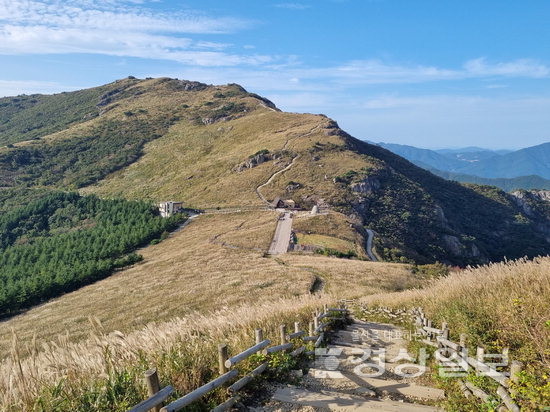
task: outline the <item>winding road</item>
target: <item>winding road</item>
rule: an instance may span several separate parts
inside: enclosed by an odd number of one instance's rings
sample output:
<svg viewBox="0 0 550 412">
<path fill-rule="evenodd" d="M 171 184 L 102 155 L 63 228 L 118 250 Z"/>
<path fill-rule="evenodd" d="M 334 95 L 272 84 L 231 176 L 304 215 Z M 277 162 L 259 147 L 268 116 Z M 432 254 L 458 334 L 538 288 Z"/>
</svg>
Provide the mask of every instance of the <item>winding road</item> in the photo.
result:
<svg viewBox="0 0 550 412">
<path fill-rule="evenodd" d="M 374 232 L 370 229 L 366 229 L 368 235 L 367 242 L 367 246 L 366 250 L 367 254 L 371 260 L 375 262 L 379 260 L 376 257 L 373 252 L 373 246 Z"/>
</svg>

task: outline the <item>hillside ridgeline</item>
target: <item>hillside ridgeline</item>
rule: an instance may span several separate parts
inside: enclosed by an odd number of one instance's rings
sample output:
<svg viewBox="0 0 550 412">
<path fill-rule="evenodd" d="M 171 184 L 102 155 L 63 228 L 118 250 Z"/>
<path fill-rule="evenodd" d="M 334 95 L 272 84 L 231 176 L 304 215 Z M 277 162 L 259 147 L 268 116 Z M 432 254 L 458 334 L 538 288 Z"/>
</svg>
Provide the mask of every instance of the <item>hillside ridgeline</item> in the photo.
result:
<svg viewBox="0 0 550 412">
<path fill-rule="evenodd" d="M 84 112 L 94 106 L 94 113 L 55 124 L 55 133 L 24 141 L 29 132 L 17 126 L 24 117 L 26 123 L 38 122 L 36 111 L 21 103 L 19 108 L 8 105 L 11 114 L 3 127 L 10 128 L 10 140 L 18 143 L 0 150 L 0 174 L 3 187 L 79 188 L 86 193 L 154 201 L 178 199 L 193 207 L 265 206 L 264 199 L 292 198 L 299 207 L 310 208 L 315 204 L 327 205 L 350 216 L 358 228 L 367 227 L 376 231 L 376 250 L 386 260 L 426 263 L 438 260 L 455 265 L 465 265 L 518 257 L 543 255 L 549 253 L 547 212 L 527 215 L 512 197 L 492 187 L 462 185 L 441 179 L 384 149 L 353 138 L 341 130 L 335 122 L 322 115 L 282 113 L 269 101 L 246 91 L 238 85 L 214 86 L 168 78 L 140 80 L 128 78 L 89 91 L 66 93 L 72 99 L 78 95 Z M 59 116 L 65 113 L 61 95 L 54 95 Z M 38 102 L 47 98 L 34 96 Z"/>
</svg>

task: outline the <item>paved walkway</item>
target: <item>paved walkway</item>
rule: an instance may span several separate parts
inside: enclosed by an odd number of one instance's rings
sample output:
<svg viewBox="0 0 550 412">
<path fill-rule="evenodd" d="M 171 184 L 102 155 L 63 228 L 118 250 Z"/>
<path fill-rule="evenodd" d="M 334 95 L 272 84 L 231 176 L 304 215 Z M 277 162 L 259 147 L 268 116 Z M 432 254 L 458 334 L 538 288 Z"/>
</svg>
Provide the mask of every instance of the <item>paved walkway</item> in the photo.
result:
<svg viewBox="0 0 550 412">
<path fill-rule="evenodd" d="M 283 254 L 287 252 L 291 238 L 292 226 L 292 216 L 290 212 L 285 212 L 283 216 L 279 219 L 273 239 L 268 252 L 271 255 Z"/>
<path fill-rule="evenodd" d="M 366 229 L 368 235 L 367 242 L 367 247 L 366 251 L 369 257 L 372 261 L 379 261 L 376 257 L 373 252 L 373 244 L 374 232 L 370 229 Z"/>
</svg>

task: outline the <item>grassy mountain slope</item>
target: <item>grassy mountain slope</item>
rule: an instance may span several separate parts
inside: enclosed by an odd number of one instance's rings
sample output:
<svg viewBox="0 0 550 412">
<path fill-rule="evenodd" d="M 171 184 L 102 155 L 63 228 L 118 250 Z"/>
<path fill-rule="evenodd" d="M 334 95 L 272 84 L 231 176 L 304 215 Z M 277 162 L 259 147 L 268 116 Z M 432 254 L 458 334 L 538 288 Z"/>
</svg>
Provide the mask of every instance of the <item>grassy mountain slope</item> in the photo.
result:
<svg viewBox="0 0 550 412">
<path fill-rule="evenodd" d="M 278 196 L 295 200 L 300 207 L 309 208 L 314 204 L 327 204 L 351 217 L 357 227 L 368 226 L 377 232 L 377 248 L 383 257 L 390 260 L 428 262 L 438 260 L 460 265 L 548 253 L 549 245 L 535 218 L 523 215 L 518 205 L 505 193 L 484 187 L 467 187 L 441 179 L 382 148 L 355 139 L 340 130 L 335 122 L 321 115 L 283 113 L 268 101 L 246 91 L 237 85 L 209 86 L 199 83 L 162 78 L 145 80 L 125 79 L 111 84 L 116 90 L 102 107 L 101 115 L 83 124 L 78 124 L 34 142 L 0 150 L 0 168 L 4 186 L 82 188 L 85 193 L 158 201 L 169 199 L 181 200 L 193 207 L 261 206 Z"/>
<path fill-rule="evenodd" d="M 175 233 L 159 244 L 141 249 L 142 262 L 118 272 L 110 277 L 67 294 L 5 321 L 0 329 L 0 358 L 8 353 L 13 329 L 21 342 L 31 342 L 35 336 L 38 343 L 52 341 L 69 329 L 72 341 L 79 341 L 89 333 L 88 316 L 99 317 L 107 331 L 119 330 L 125 333 L 150 323 L 198 312 L 205 313 L 255 302 L 259 299 L 269 300 L 309 295 L 317 277 L 325 284 L 317 292 L 327 292 L 344 297 L 355 297 L 378 292 L 403 289 L 420 285 L 423 280 L 412 275 L 407 265 L 330 258 L 311 255 L 286 255 L 276 259 L 264 258 L 263 253 L 269 247 L 276 223 L 277 212 L 253 212 L 204 215 L 192 220 L 184 230 Z"/>
<path fill-rule="evenodd" d="M 304 241 L 362 248 L 364 227 L 375 229 L 378 253 L 391 260 L 429 262 L 439 259 L 457 265 L 548 252 L 549 239 L 545 239 L 547 216 L 538 200 L 529 198 L 523 202 L 491 187 L 465 186 L 444 180 L 383 149 L 352 138 L 323 115 L 281 113 L 269 102 L 234 85 L 214 86 L 171 79 L 125 79 L 106 86 L 117 90 L 104 98 L 97 116 L 73 123 L 44 137 L 0 149 L 0 208 L 4 213 L 52 190 L 78 188 L 86 194 L 156 201 L 174 199 L 198 208 L 249 207 L 248 211 L 201 215 L 159 244 L 139 250 L 143 261 L 90 285 L 64 295 L 2 322 L 0 334 L 1 401 L 19 411 L 39 399 L 46 410 L 84 410 L 97 401 L 104 410 L 126 410 L 131 402 L 142 397 L 141 378 L 144 367 L 159 363 L 181 392 L 198 386 L 212 376 L 211 354 L 222 337 L 232 334 L 235 351 L 246 346 L 252 329 L 265 320 L 269 332 L 297 311 L 304 320 L 310 315 L 311 295 L 321 296 L 317 302 L 420 287 L 427 282 L 408 265 L 332 258 L 315 255 L 289 254 L 272 259 L 264 256 L 275 229 L 277 213 L 260 209 L 277 196 L 291 198 L 306 209 L 315 204 L 330 206 L 331 214 L 297 219 L 298 236 L 310 236 Z M 90 336 L 89 316 L 100 318 L 107 336 L 100 339 Z M 208 345 L 198 345 L 198 336 L 208 336 Z M 188 380 L 182 372 L 192 367 L 193 377 Z M 17 351 L 10 350 L 13 329 Z M 292 303 L 288 309 L 279 299 Z M 107 345 L 115 351 L 110 358 Z M 213 329 L 196 326 L 202 323 Z"/>
<path fill-rule="evenodd" d="M 94 88 L 81 90 L 73 92 L 66 92 L 53 95 L 39 95 L 39 94 L 0 98 L 0 146 L 40 138 L 74 125 L 99 116 L 102 106 L 106 104 L 110 95 L 114 94 L 117 89 L 116 83 Z"/>
<path fill-rule="evenodd" d="M 515 399 L 524 411 L 538 411 L 550 402 L 550 324 L 549 320 L 550 302 L 547 297 L 550 293 L 550 258 L 546 257 L 531 261 L 521 260 L 460 271 L 435 281 L 428 288 L 369 296 L 363 300 L 370 305 L 380 305 L 392 307 L 424 307 L 427 317 L 439 326 L 444 320 L 448 324 L 451 334 L 450 339 L 458 343 L 460 333 L 467 333 L 467 349 L 474 354 L 478 346 L 484 347 L 487 353 L 501 353 L 504 347 L 509 348 L 511 359 L 523 362 L 525 369 L 521 376 Z M 479 399 L 472 403 L 462 398 L 455 379 L 446 379 L 446 394 L 448 398 L 447 410 L 479 410 Z M 490 379 L 484 380 L 476 379 L 476 385 L 482 384 L 487 393 L 495 394 L 496 387 Z M 469 375 L 468 380 L 476 378 Z"/>
</svg>

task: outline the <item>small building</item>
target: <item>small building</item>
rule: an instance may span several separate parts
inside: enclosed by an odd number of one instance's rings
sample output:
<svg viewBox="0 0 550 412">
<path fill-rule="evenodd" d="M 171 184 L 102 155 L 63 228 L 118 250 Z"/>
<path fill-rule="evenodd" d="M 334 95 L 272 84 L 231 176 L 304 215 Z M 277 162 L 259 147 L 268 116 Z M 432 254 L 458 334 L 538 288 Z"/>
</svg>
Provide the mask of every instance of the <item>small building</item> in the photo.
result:
<svg viewBox="0 0 550 412">
<path fill-rule="evenodd" d="M 167 201 L 165 202 L 161 202 L 159 205 L 159 210 L 162 217 L 167 217 L 171 216 L 175 213 L 181 212 L 183 209 L 183 202 Z"/>
<path fill-rule="evenodd" d="M 291 199 L 284 200 L 279 197 L 276 197 L 271 203 L 271 207 L 276 208 L 274 209 L 281 208 L 285 208 L 294 209 L 296 206 L 295 201 Z"/>
</svg>

